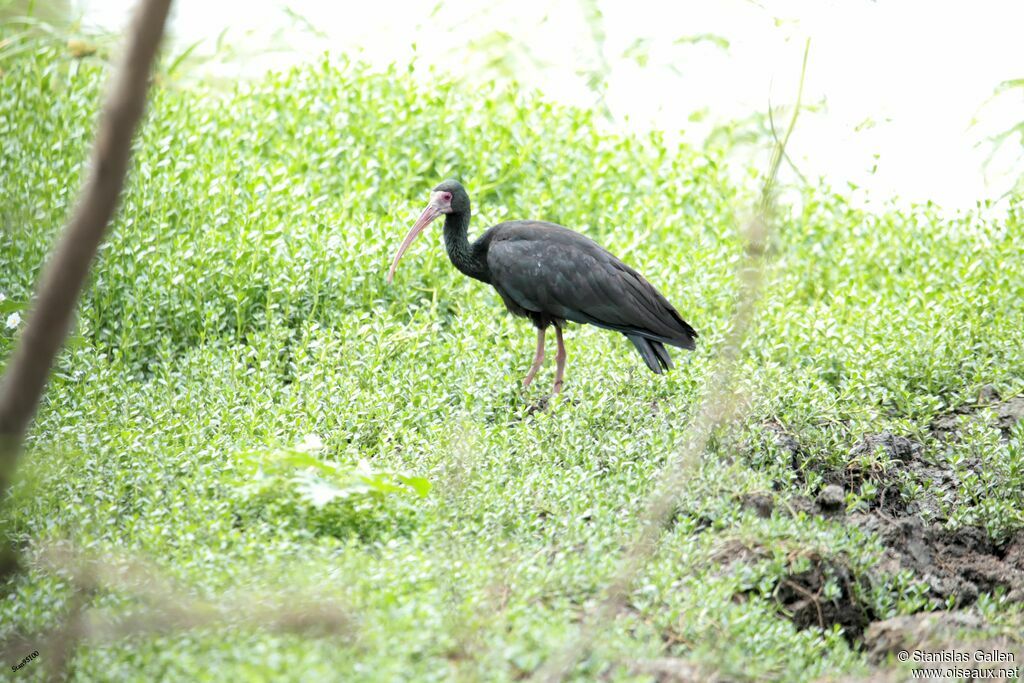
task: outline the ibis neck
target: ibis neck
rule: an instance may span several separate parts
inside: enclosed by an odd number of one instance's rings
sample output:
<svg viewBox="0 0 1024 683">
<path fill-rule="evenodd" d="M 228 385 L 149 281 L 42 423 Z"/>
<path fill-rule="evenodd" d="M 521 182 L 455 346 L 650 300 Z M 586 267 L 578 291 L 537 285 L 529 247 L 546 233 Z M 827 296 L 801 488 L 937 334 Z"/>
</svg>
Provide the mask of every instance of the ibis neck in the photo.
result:
<svg viewBox="0 0 1024 683">
<path fill-rule="evenodd" d="M 470 219 L 470 210 L 463 212 L 447 214 L 444 226 L 444 239 L 447 252 L 451 261 L 456 268 L 465 274 L 476 279 L 487 281 L 485 275 L 486 267 L 476 255 L 473 248 L 468 239 L 468 227 Z"/>
</svg>

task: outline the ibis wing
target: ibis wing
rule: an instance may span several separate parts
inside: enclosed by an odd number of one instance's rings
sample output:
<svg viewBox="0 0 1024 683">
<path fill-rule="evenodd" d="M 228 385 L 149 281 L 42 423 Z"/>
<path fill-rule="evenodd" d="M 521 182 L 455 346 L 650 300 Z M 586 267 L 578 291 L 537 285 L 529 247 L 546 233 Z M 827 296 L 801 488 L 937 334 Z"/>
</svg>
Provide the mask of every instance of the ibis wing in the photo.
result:
<svg viewBox="0 0 1024 683">
<path fill-rule="evenodd" d="M 523 308 L 576 322 L 591 324 L 691 349 L 697 334 L 659 292 L 638 273 L 588 238 L 560 226 L 530 223 L 494 237 L 489 246 L 487 259 L 493 285 Z"/>
</svg>

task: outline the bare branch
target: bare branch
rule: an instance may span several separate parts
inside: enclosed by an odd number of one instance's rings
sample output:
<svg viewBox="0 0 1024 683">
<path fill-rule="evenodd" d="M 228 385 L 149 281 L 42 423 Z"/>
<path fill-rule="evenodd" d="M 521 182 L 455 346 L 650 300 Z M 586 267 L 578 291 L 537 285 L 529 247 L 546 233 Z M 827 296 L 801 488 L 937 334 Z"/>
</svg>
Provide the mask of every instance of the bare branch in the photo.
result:
<svg viewBox="0 0 1024 683">
<path fill-rule="evenodd" d="M 132 138 L 145 106 L 150 71 L 164 30 L 171 0 L 141 0 L 128 36 L 128 44 L 106 100 L 95 139 L 88 176 L 79 201 L 58 245 L 44 271 L 32 311 L 0 385 L 0 497 L 6 491 L 25 435 L 44 392 L 54 360 L 67 335 L 91 263 L 117 206 L 129 162 Z"/>
<path fill-rule="evenodd" d="M 666 465 L 661 487 L 648 500 L 639 517 L 638 531 L 625 549 L 618 569 L 598 606 L 584 617 L 577 636 L 551 657 L 536 673 L 532 680 L 550 683 L 563 680 L 571 671 L 580 657 L 591 648 L 601 629 L 618 614 L 626 600 L 637 575 L 656 550 L 657 543 L 671 516 L 690 473 L 703 455 L 713 431 L 735 412 L 737 403 L 731 390 L 735 364 L 748 331 L 760 296 L 764 272 L 763 263 L 774 205 L 774 192 L 778 170 L 799 114 L 809 47 L 809 39 L 805 48 L 796 105 L 784 137 L 776 144 L 762 189 L 758 210 L 744 228 L 745 256 L 738 273 L 741 287 L 737 304 L 717 367 L 710 380 L 688 438 L 677 457 Z"/>
</svg>

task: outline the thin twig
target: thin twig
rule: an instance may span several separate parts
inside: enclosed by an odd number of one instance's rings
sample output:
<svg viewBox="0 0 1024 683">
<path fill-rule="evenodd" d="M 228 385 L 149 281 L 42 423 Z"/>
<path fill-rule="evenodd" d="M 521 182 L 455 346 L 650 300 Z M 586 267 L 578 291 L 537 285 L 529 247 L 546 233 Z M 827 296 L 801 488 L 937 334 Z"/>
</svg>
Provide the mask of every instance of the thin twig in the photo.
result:
<svg viewBox="0 0 1024 683">
<path fill-rule="evenodd" d="M 790 167 L 796 174 L 805 186 L 810 186 L 809 181 L 792 160 L 788 153 L 784 151 L 784 158 Z M 768 115 L 770 130 L 773 140 L 776 145 L 780 144 L 774 121 L 774 117 L 770 100 L 768 106 Z"/>
<path fill-rule="evenodd" d="M 792 580 L 786 579 L 779 585 L 784 585 L 788 586 L 792 589 L 804 596 L 805 599 L 814 605 L 817 613 L 819 629 L 825 630 L 825 623 L 820 601 L 821 588 L 816 595 Z"/>
<path fill-rule="evenodd" d="M 533 680 L 546 683 L 561 681 L 571 672 L 579 658 L 589 651 L 602 628 L 617 615 L 627 598 L 638 573 L 654 553 L 659 539 L 676 507 L 682 491 L 692 469 L 702 457 L 714 429 L 732 415 L 737 409 L 731 390 L 734 368 L 756 309 L 764 276 L 763 261 L 773 209 L 774 191 L 778 171 L 800 110 L 809 46 L 809 39 L 805 47 L 796 104 L 784 138 L 776 144 L 762 189 L 757 214 L 744 226 L 745 257 L 738 274 L 741 286 L 737 304 L 716 369 L 711 378 L 690 432 L 677 457 L 666 464 L 661 486 L 648 500 L 639 517 L 638 530 L 625 549 L 618 569 L 597 607 L 585 615 L 576 637 L 552 655 L 534 675 Z"/>
<path fill-rule="evenodd" d="M 71 325 L 75 307 L 93 259 L 118 203 L 129 163 L 132 137 L 144 110 L 151 67 L 163 33 L 171 0 L 141 0 L 128 35 L 128 45 L 105 103 L 94 144 L 88 176 L 76 208 L 42 276 L 34 306 L 0 383 L 0 498 L 6 491 L 27 430 L 42 398 L 53 363 Z"/>
</svg>

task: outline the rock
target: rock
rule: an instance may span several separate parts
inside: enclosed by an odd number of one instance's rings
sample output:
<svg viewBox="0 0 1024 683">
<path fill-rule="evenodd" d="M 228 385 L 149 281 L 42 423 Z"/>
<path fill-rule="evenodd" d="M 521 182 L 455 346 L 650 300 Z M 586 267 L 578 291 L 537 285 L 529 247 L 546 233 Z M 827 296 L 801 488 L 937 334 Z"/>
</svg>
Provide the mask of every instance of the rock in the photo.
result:
<svg viewBox="0 0 1024 683">
<path fill-rule="evenodd" d="M 871 623 L 864 633 L 864 647 L 873 662 L 878 663 L 902 650 L 906 651 L 936 647 L 941 650 L 945 641 L 956 638 L 959 632 L 965 629 L 980 629 L 985 625 L 980 617 L 966 612 L 927 612 L 912 615 L 900 616 Z"/>
<path fill-rule="evenodd" d="M 861 442 L 852 449 L 851 456 L 857 457 L 869 454 L 881 446 L 892 458 L 904 461 L 908 461 L 916 457 L 923 448 L 922 445 L 904 436 L 895 435 L 890 432 L 881 432 L 883 433 L 866 435 Z"/>
<path fill-rule="evenodd" d="M 774 508 L 774 500 L 771 495 L 762 493 L 749 493 L 741 496 L 740 501 L 741 508 L 754 511 L 757 516 L 763 518 L 767 518 L 771 516 Z"/>
<path fill-rule="evenodd" d="M 814 501 L 809 497 L 800 495 L 795 495 L 786 502 L 786 509 L 794 516 L 802 512 L 806 515 L 810 516 L 818 513 L 818 508 Z"/>
<path fill-rule="evenodd" d="M 993 403 L 999 400 L 999 395 L 994 386 L 990 384 L 986 384 L 980 388 L 978 400 L 979 403 Z"/>
<path fill-rule="evenodd" d="M 1017 422 L 1024 418 L 1024 396 L 1010 399 L 998 405 L 996 409 L 997 410 L 998 420 L 997 425 L 1007 438 L 1009 433 Z"/>
<path fill-rule="evenodd" d="M 824 512 L 829 513 L 834 513 L 842 510 L 845 506 L 845 492 L 843 488 L 836 484 L 830 484 L 822 489 L 819 493 L 816 499 L 817 506 Z"/>
</svg>

